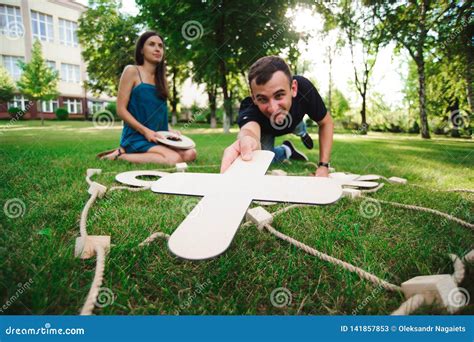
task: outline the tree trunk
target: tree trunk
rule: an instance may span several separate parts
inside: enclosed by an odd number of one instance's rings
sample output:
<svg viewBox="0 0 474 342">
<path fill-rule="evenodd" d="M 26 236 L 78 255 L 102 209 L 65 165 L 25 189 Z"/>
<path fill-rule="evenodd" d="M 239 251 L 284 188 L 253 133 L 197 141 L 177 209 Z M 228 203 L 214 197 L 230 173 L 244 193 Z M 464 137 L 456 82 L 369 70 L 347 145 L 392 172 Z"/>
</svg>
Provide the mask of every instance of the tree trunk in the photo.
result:
<svg viewBox="0 0 474 342">
<path fill-rule="evenodd" d="M 331 49 L 332 48 L 328 47 L 328 52 L 329 70 L 329 80 L 328 99 L 328 110 L 331 114 L 332 98 L 332 60 Z"/>
<path fill-rule="evenodd" d="M 210 111 L 210 127 L 212 128 L 216 128 L 216 97 L 215 90 L 213 89 L 210 91 L 208 91 L 208 95 Z"/>
<path fill-rule="evenodd" d="M 420 1 L 421 11 L 421 18 L 419 23 L 420 33 L 418 45 L 416 51 L 416 56 L 415 61 L 417 65 L 418 74 L 419 82 L 419 103 L 420 111 L 421 133 L 422 138 L 426 139 L 430 139 L 430 135 L 429 130 L 426 109 L 426 87 L 425 72 L 424 51 L 427 34 L 426 23 L 426 16 L 428 8 L 428 2 L 425 0 Z"/>
<path fill-rule="evenodd" d="M 425 80 L 425 68 L 423 57 L 420 58 L 422 59 L 417 62 L 418 75 L 419 83 L 419 102 L 420 112 L 421 132 L 421 136 L 426 139 L 430 139 L 430 135 L 429 130 L 426 109 L 426 103 Z"/>
<path fill-rule="evenodd" d="M 462 120 L 463 120 L 461 113 L 459 109 L 459 101 L 460 100 L 456 99 L 455 100 L 448 108 L 448 109 L 450 113 L 450 120 L 453 126 L 453 128 L 451 131 L 451 136 L 454 137 L 460 137 L 459 128 L 462 124 Z"/>
<path fill-rule="evenodd" d="M 173 89 L 172 94 L 171 107 L 172 118 L 171 122 L 173 126 L 177 124 L 177 107 L 178 97 L 176 83 L 176 78 L 177 68 L 173 66 L 172 71 L 172 87 Z"/>
<path fill-rule="evenodd" d="M 36 106 L 38 113 L 40 113 L 41 122 L 41 126 L 44 126 L 44 114 L 41 107 L 41 102 L 40 100 L 36 100 Z"/>
<path fill-rule="evenodd" d="M 474 113 L 474 103 L 473 76 L 472 74 L 474 66 L 474 49 L 473 45 L 470 43 L 470 37 L 466 45 L 467 45 L 465 49 L 467 64 L 466 68 L 465 77 L 467 85 L 467 98 L 469 106 L 471 113 L 469 114 L 473 115 Z"/>
<path fill-rule="evenodd" d="M 365 135 L 366 133 L 367 135 L 368 126 L 366 120 L 366 92 L 364 91 L 362 95 L 361 93 L 362 100 L 361 117 L 361 124 L 360 133 Z"/>
<path fill-rule="evenodd" d="M 219 65 L 220 63 L 221 81 L 221 86 L 223 94 L 224 100 L 224 112 L 223 123 L 224 133 L 229 133 L 230 129 L 230 123 L 229 119 L 231 114 L 231 100 L 229 96 L 226 75 L 226 68 L 224 60 L 220 60 Z"/>
</svg>

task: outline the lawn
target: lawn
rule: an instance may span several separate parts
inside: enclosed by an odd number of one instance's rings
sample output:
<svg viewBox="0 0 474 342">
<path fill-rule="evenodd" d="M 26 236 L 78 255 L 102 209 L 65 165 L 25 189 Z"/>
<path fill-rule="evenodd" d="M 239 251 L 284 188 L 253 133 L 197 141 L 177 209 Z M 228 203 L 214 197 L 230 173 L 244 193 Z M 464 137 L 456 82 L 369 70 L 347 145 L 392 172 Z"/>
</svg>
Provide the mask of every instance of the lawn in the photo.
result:
<svg viewBox="0 0 474 342">
<path fill-rule="evenodd" d="M 160 195 L 148 191 L 138 192 L 118 191 L 96 202 L 89 215 L 88 232 L 93 235 L 111 235 L 113 245 L 106 261 L 104 286 L 112 291 L 115 299 L 112 304 L 94 311 L 97 315 L 218 314 L 322 315 L 351 314 L 357 309 L 358 314 L 389 314 L 404 301 L 402 294 L 385 291 L 341 268 L 313 257 L 252 225 L 239 230 L 231 246 L 226 253 L 212 260 L 195 262 L 181 260 L 170 253 L 163 239 L 144 248 L 138 244 L 156 230 L 171 234 L 197 202 L 192 197 Z M 0 304 L 9 301 L 24 283 L 32 284 L 3 310 L 8 314 L 78 314 L 87 295 L 95 271 L 95 258 L 84 260 L 73 258 L 74 242 L 79 233 L 79 215 L 89 197 L 84 177 L 87 168 L 99 168 L 104 171 L 93 179 L 107 186 L 115 185 L 114 174 L 135 169 L 162 169 L 155 165 L 132 165 L 123 161 L 113 162 L 95 160 L 95 153 L 117 146 L 121 128 L 98 129 L 88 122 L 47 122 L 43 128 L 39 122 L 20 121 L 11 126 L 4 120 L 0 125 L 1 190 L 2 206 L 10 199 L 20 199 L 25 209 L 18 218 L 0 215 Z M 343 199 L 330 206 L 293 209 L 277 217 L 273 224 L 276 229 L 325 253 L 353 264 L 397 285 L 417 275 L 453 273 L 453 266 L 447 254 L 452 253 L 462 256 L 474 246 L 473 230 L 431 214 L 381 205 L 380 214 L 370 219 L 360 214 L 361 200 Z M 455 188 L 474 189 L 473 141 L 435 138 L 426 142 L 415 136 L 372 133 L 365 137 L 348 134 L 336 134 L 331 163 L 338 171 L 408 178 L 409 185 L 387 185 L 370 197 L 436 209 L 472 223 L 473 194 L 434 191 Z M 222 150 L 236 138 L 236 128 L 229 134 L 195 125 L 182 131 L 197 142 L 198 160 L 189 169 L 194 172 L 218 172 Z M 288 289 L 292 298 L 291 303 L 281 308 L 271 304 L 270 293 L 279 286 Z M 302 162 L 271 166 L 292 173 L 310 172 L 311 168 Z M 472 264 L 462 284 L 474 297 L 473 269 Z M 436 314 L 445 312 L 435 307 L 424 307 L 416 313 Z M 460 311 L 464 314 L 474 314 L 474 307 L 472 303 Z M 313 162 L 317 160 L 317 148 L 308 153 Z M 291 137 L 298 147 L 304 148 L 297 137 Z M 285 205 L 267 207 L 272 213 Z"/>
</svg>

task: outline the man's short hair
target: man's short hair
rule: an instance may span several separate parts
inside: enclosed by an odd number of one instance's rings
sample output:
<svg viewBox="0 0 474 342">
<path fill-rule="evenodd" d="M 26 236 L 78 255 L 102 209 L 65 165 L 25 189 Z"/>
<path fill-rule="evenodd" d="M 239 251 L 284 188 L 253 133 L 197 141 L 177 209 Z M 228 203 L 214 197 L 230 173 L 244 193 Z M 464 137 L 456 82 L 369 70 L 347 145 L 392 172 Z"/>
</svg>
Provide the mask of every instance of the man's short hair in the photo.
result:
<svg viewBox="0 0 474 342">
<path fill-rule="evenodd" d="M 277 56 L 266 56 L 259 59 L 250 67 L 248 77 L 248 82 L 251 87 L 251 82 L 255 79 L 256 85 L 261 85 L 267 83 L 275 72 L 280 71 L 284 72 L 288 78 L 290 85 L 292 80 L 292 74 L 289 67 L 285 61 L 281 58 Z"/>
</svg>

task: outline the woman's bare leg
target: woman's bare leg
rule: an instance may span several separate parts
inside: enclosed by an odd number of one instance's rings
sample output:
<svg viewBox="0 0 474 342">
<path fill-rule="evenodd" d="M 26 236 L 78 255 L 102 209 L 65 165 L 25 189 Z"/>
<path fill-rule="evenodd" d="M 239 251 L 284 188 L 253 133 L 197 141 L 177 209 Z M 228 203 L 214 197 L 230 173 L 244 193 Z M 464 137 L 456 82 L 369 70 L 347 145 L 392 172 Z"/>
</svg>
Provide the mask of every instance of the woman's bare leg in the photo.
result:
<svg viewBox="0 0 474 342">
<path fill-rule="evenodd" d="M 183 159 L 179 153 L 174 150 L 161 145 L 158 145 L 151 148 L 145 153 L 131 153 L 123 154 L 117 159 L 125 160 L 134 163 L 151 163 L 167 165 L 175 165 L 175 164 L 183 161 Z"/>
<path fill-rule="evenodd" d="M 177 150 L 184 162 L 191 162 L 195 160 L 197 156 L 197 153 L 195 149 L 190 149 L 186 150 Z"/>
</svg>

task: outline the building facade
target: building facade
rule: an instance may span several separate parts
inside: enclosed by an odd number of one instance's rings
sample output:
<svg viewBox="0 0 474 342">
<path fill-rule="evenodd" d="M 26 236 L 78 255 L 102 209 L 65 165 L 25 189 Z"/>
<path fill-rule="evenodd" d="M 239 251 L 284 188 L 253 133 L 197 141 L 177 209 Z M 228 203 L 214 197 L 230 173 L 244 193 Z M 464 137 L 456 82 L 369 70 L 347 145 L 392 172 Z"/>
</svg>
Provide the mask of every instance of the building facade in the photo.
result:
<svg viewBox="0 0 474 342">
<path fill-rule="evenodd" d="M 115 99 L 105 96 L 95 97 L 85 89 L 84 82 L 87 78 L 86 67 L 81 54 L 81 47 L 77 38 L 78 20 L 87 7 L 74 1 L 60 0 L 0 0 L 0 62 L 16 82 L 21 77 L 21 69 L 17 64 L 19 60 L 29 62 L 31 58 L 32 45 L 35 40 L 39 40 L 42 45 L 43 56 L 50 67 L 58 71 L 59 75 L 58 90 L 60 94 L 58 98 L 50 101 L 42 101 L 40 105 L 34 104 L 28 110 L 28 100 L 18 92 L 13 100 L 8 103 L 0 103 L 0 118 L 9 118 L 8 108 L 15 107 L 28 111 L 23 118 L 37 119 L 42 113 L 45 118 L 55 118 L 54 110 L 59 107 L 66 108 L 70 113 L 69 118 L 86 118 L 95 112 L 102 109 L 108 102 Z"/>
</svg>

